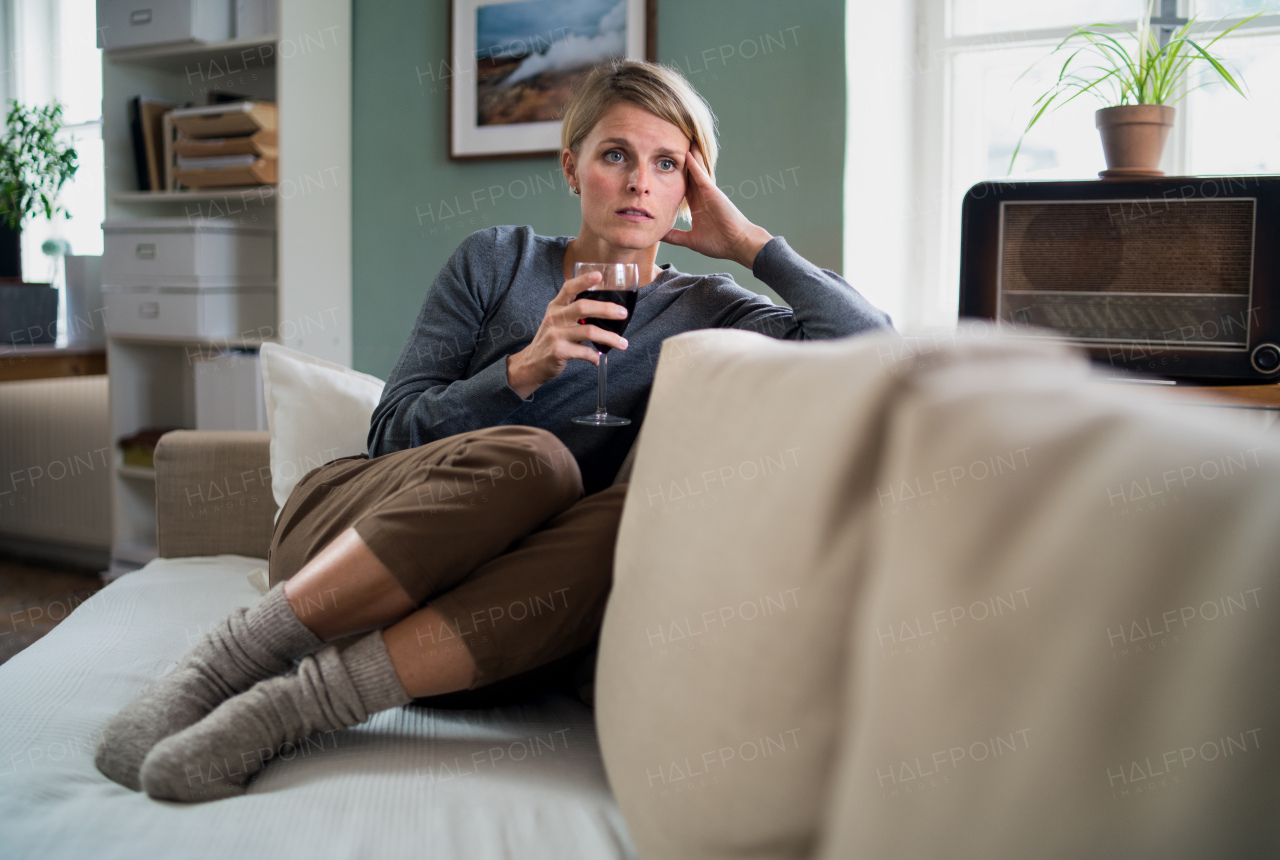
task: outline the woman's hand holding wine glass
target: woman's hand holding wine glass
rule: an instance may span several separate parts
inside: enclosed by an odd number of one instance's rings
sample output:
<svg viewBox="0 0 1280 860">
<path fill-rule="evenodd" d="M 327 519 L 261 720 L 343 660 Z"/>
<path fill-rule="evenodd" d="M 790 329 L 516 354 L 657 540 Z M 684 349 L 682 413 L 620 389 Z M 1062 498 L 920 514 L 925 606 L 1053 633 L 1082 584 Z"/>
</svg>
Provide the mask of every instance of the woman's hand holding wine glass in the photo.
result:
<svg viewBox="0 0 1280 860">
<path fill-rule="evenodd" d="M 588 316 L 596 319 L 620 321 L 627 318 L 626 309 L 610 302 L 579 298 L 579 294 L 601 284 L 601 275 L 597 272 L 587 272 L 568 280 L 549 304 L 530 345 L 507 357 L 508 386 L 526 399 L 542 384 L 557 377 L 572 359 L 580 359 L 599 364 L 601 354 L 590 344 L 599 344 L 622 350 L 627 349 L 627 341 L 622 336 L 595 325 L 583 325 L 578 321 Z"/>
<path fill-rule="evenodd" d="M 620 339 L 628 324 L 638 296 L 639 268 L 636 263 L 607 263 L 579 262 L 574 265 L 575 277 L 596 273 L 602 278 L 598 286 L 589 287 L 589 292 L 580 295 L 576 303 L 581 303 L 581 312 L 585 318 L 578 319 L 580 324 L 591 330 L 604 331 Z M 590 335 L 592 342 L 599 351 L 597 378 L 597 407 L 595 413 L 571 418 L 572 423 L 600 427 L 624 426 L 631 423 L 629 419 L 608 413 L 606 406 L 607 364 L 608 354 L 613 345 L 611 339 Z M 594 315 L 591 307 L 606 303 L 610 305 L 606 314 Z M 620 308 L 626 313 L 621 316 L 616 312 Z M 592 295 L 598 296 L 599 300 L 590 299 Z"/>
</svg>

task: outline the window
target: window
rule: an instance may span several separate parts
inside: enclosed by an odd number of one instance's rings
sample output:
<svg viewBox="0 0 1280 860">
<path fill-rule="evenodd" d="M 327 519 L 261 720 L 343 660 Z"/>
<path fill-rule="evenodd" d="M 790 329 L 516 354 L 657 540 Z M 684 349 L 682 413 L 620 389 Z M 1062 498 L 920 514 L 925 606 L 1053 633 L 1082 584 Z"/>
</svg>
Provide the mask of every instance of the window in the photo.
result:
<svg viewBox="0 0 1280 860">
<path fill-rule="evenodd" d="M 1076 26 L 1102 21 L 1133 28 L 1144 0 L 1056 0 L 1050 3 L 1028 3 L 1023 0 L 919 0 L 898 16 L 867 12 L 863 3 L 847 6 L 850 143 L 846 174 L 846 269 L 868 296 L 891 312 L 900 331 L 921 332 L 953 325 L 957 316 L 961 201 L 966 190 L 979 180 L 1003 178 L 1034 101 L 1057 73 L 1051 62 L 1035 64 Z M 1250 96 L 1247 101 L 1222 84 L 1195 90 L 1181 102 L 1162 168 L 1169 174 L 1280 173 L 1280 13 L 1271 11 L 1219 42 L 1213 49 L 1243 74 Z M 1104 162 L 1092 114 L 1102 103 L 1084 95 L 1057 112 L 1046 114 L 1026 137 L 1011 176 L 1020 179 L 1095 179 Z M 1177 12 L 1209 25 L 1225 17 L 1222 28 L 1271 5 L 1255 0 L 1178 0 Z M 864 136 L 879 131 L 865 122 L 869 104 L 886 120 L 888 142 L 874 148 Z M 895 109 L 886 105 L 885 89 L 902 101 Z M 868 215 L 866 190 L 874 190 L 877 201 Z M 857 178 L 871 173 L 881 174 L 869 184 Z M 905 157 L 888 154 L 894 149 L 910 153 Z"/>
<path fill-rule="evenodd" d="M 1247 100 L 1219 86 L 1193 91 L 1184 102 L 1190 120 L 1186 128 L 1186 172 L 1193 174 L 1228 173 L 1280 173 L 1280 26 L 1266 29 L 1259 28 L 1237 37 L 1234 33 L 1218 43 L 1217 52 L 1243 75 L 1249 96 Z M 1210 5 L 1226 5 L 1221 0 Z"/>
<path fill-rule="evenodd" d="M 103 245 L 101 225 L 104 215 L 104 166 L 101 130 L 101 53 L 96 46 L 96 16 L 94 0 L 9 0 L 3 3 L 6 61 L 1 88 L 7 113 L 8 99 L 16 99 L 26 105 L 44 105 L 56 98 L 64 106 L 62 135 L 74 142 L 79 166 L 75 177 L 62 188 L 58 200 L 69 212 L 72 218 L 31 218 L 23 225 L 23 276 L 32 281 L 61 281 L 61 272 L 40 249 L 47 238 L 59 237 L 68 241 L 75 254 L 102 254 Z"/>
</svg>

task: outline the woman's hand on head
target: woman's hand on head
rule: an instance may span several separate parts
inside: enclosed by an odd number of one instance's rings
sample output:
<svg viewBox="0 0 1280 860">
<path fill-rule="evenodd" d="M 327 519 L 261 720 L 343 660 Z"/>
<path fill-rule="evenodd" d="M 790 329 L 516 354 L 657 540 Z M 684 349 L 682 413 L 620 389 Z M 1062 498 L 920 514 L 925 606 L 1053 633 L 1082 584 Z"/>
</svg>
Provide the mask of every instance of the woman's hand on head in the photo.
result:
<svg viewBox="0 0 1280 860">
<path fill-rule="evenodd" d="M 686 155 L 686 197 L 692 217 L 692 226 L 690 230 L 671 229 L 661 240 L 670 244 L 687 247 L 709 257 L 732 260 L 751 270 L 757 253 L 772 237 L 767 231 L 749 221 L 725 194 L 714 183 L 705 168 L 702 154 L 695 144 Z"/>
<path fill-rule="evenodd" d="M 618 350 L 625 350 L 628 346 L 625 338 L 594 325 L 579 323 L 586 318 L 625 318 L 627 313 L 623 306 L 609 302 L 592 300 L 586 296 L 579 297 L 584 291 L 600 283 L 601 275 L 596 271 L 568 280 L 548 306 L 529 346 L 507 358 L 508 385 L 525 400 L 542 384 L 558 376 L 573 358 L 599 364 L 599 353 L 585 342 L 607 344 Z"/>
</svg>

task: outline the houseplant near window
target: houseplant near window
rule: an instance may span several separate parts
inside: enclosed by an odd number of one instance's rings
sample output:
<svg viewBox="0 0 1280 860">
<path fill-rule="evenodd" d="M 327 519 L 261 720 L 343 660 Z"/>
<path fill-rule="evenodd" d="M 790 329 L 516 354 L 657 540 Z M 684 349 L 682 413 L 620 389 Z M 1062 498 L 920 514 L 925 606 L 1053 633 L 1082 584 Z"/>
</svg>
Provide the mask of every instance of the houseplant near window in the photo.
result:
<svg viewBox="0 0 1280 860">
<path fill-rule="evenodd" d="M 62 125 L 62 107 L 57 102 L 43 107 L 24 107 L 14 99 L 10 104 L 3 136 L 0 140 L 0 277 L 21 278 L 20 232 L 23 221 L 33 214 L 51 218 L 59 214 L 70 217 L 64 208 L 56 203 L 56 195 L 77 170 L 77 153 L 70 144 L 58 141 L 56 136 Z"/>
<path fill-rule="evenodd" d="M 1010 161 L 1010 173 L 1026 135 L 1046 112 L 1060 107 L 1089 92 L 1108 105 L 1095 113 L 1108 169 L 1099 173 L 1105 179 L 1164 175 L 1158 167 L 1175 114 L 1174 104 L 1198 87 L 1221 81 L 1245 96 L 1238 80 L 1210 50 L 1217 41 L 1264 13 L 1259 12 L 1225 29 L 1203 45 L 1191 37 L 1197 19 L 1188 20 L 1162 46 L 1151 26 L 1157 0 L 1150 0 L 1134 31 L 1114 24 L 1095 24 L 1077 28 L 1053 49 L 1050 58 L 1069 51 L 1054 84 L 1034 102 L 1035 113 L 1026 126 Z M 1211 67 L 1213 79 L 1189 88 L 1185 84 L 1189 71 L 1206 63 Z"/>
</svg>

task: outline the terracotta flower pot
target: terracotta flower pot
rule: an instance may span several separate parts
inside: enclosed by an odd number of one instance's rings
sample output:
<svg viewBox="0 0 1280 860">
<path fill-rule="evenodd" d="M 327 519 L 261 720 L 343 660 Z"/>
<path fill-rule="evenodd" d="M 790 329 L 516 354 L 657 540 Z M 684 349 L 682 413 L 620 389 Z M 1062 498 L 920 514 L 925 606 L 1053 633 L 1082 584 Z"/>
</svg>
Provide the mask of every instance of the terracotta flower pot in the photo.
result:
<svg viewBox="0 0 1280 860">
<path fill-rule="evenodd" d="M 1096 111 L 1096 125 L 1099 130 L 1108 169 L 1100 172 L 1101 178 L 1130 178 L 1164 175 L 1159 167 L 1165 144 L 1175 116 L 1175 108 L 1164 105 L 1141 104 L 1109 107 Z"/>
</svg>

